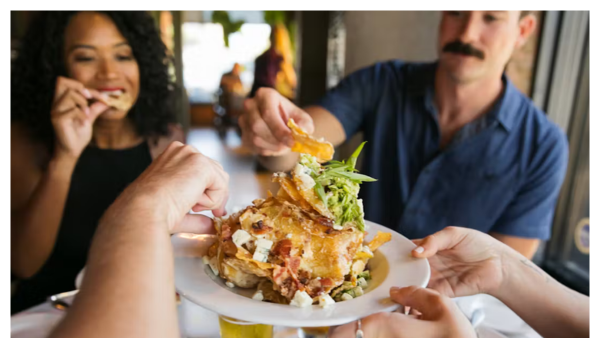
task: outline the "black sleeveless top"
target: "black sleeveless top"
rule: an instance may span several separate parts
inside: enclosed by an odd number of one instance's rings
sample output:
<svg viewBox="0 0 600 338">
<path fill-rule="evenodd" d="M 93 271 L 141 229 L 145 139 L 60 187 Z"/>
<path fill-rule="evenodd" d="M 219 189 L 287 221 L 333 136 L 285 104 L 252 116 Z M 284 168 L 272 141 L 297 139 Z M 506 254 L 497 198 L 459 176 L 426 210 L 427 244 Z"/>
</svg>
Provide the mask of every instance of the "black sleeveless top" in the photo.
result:
<svg viewBox="0 0 600 338">
<path fill-rule="evenodd" d="M 74 281 L 77 275 L 85 265 L 89 248 L 99 220 L 108 207 L 113 203 L 118 195 L 148 167 L 152 160 L 149 147 L 147 141 L 133 148 L 118 150 L 108 150 L 90 146 L 86 148 L 79 158 L 73 173 L 61 223 L 55 246 L 51 255 L 39 272 L 31 278 L 20 282 L 14 295 L 11 300 L 11 313 L 16 313 L 44 301 L 50 295 L 75 289 Z"/>
</svg>

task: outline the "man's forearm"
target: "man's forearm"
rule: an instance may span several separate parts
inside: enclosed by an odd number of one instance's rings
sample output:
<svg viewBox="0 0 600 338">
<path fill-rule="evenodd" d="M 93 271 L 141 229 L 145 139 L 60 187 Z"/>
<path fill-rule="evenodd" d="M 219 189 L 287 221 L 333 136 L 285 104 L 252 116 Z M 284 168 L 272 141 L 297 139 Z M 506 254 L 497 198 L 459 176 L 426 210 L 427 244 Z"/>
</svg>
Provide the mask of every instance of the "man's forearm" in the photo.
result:
<svg viewBox="0 0 600 338">
<path fill-rule="evenodd" d="M 589 298 L 563 286 L 522 255 L 512 252 L 503 259 L 505 263 L 503 274 L 505 279 L 499 291 L 491 295 L 499 299 L 504 303 L 540 334 L 545 337 L 589 337 Z"/>
<path fill-rule="evenodd" d="M 173 275 L 173 258 L 169 235 L 163 222 L 157 222 L 161 217 L 148 217 L 140 218 L 140 215 L 151 215 L 155 211 L 145 207 L 146 204 L 137 200 L 118 203 L 127 206 L 128 213 L 120 213 L 111 206 L 101 221 L 90 251 L 86 273 L 81 289 L 65 319 L 51 337 L 178 337 L 178 332 Z"/>
<path fill-rule="evenodd" d="M 510 247 L 524 256 L 528 259 L 532 259 L 536 252 L 538 248 L 540 243 L 540 239 L 525 238 L 513 236 L 506 235 L 498 233 L 492 232 L 490 235 Z"/>
</svg>

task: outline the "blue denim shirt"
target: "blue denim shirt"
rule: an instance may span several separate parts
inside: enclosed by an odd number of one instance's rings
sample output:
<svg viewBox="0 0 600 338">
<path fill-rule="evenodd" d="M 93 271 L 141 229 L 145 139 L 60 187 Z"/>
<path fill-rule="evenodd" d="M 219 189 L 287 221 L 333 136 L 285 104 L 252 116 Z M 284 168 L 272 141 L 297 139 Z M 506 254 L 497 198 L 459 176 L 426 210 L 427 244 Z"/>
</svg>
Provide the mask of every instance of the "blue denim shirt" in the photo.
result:
<svg viewBox="0 0 600 338">
<path fill-rule="evenodd" d="M 361 187 L 366 219 L 387 226 L 410 238 L 421 238 L 451 225 L 527 238 L 549 239 L 554 209 L 568 163 L 568 144 L 566 135 L 522 94 L 503 76 L 504 92 L 487 114 L 463 127 L 446 148 L 440 149 L 440 133 L 434 101 L 434 80 L 437 63 L 417 64 L 395 60 L 376 64 L 351 74 L 321 100 L 319 105 L 331 112 L 341 123 L 348 138 L 362 130 L 367 143 L 363 151 L 363 172 L 379 180 L 373 183 L 364 183 Z"/>
</svg>

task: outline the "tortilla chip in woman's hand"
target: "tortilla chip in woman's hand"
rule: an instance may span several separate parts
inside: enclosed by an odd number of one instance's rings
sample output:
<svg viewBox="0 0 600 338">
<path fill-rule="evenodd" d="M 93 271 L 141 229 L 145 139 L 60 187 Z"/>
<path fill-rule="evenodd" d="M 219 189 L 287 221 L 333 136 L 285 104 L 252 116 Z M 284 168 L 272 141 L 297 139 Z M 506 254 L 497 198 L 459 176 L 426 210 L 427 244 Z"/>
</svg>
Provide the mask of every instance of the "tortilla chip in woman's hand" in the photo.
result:
<svg viewBox="0 0 600 338">
<path fill-rule="evenodd" d="M 118 96 L 107 95 L 105 99 L 99 100 L 108 106 L 124 112 L 129 111 L 133 105 L 133 100 L 131 96 L 127 93 L 123 93 Z"/>
</svg>

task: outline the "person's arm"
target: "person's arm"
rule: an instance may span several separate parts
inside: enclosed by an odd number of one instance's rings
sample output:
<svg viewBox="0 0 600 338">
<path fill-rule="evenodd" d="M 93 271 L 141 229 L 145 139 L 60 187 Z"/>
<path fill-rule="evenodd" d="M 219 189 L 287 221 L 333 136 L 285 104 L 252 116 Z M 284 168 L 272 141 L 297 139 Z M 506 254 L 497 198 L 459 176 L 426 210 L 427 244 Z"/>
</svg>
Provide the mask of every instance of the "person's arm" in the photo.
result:
<svg viewBox="0 0 600 338">
<path fill-rule="evenodd" d="M 510 236 L 498 233 L 492 232 L 490 235 L 501 242 L 507 245 L 524 256 L 528 259 L 531 259 L 534 255 L 539 247 L 540 241 L 539 239 L 522 238 L 514 236 Z"/>
<path fill-rule="evenodd" d="M 19 167 L 18 162 L 13 164 L 12 169 L 11 190 L 29 190 L 32 184 L 34 188 L 29 195 L 16 197 L 16 193 L 12 195 L 11 226 L 11 271 L 20 278 L 28 278 L 34 275 L 44 264 L 52 252 L 62 217 L 75 163 L 67 158 L 55 158 L 50 161 L 45 172 L 26 171 L 15 172 L 15 167 Z M 14 157 L 22 157 L 16 161 L 30 163 L 24 166 L 33 166 L 32 159 L 26 154 L 13 154 Z"/>
<path fill-rule="evenodd" d="M 565 135 L 557 128 L 550 128 L 541 136 L 542 140 L 534 147 L 525 177 L 515 197 L 503 212 L 489 234 L 530 259 L 534 256 L 541 240 L 549 239 L 556 204 L 568 163 L 568 143 Z"/>
<path fill-rule="evenodd" d="M 504 260 L 504 278 L 500 288 L 491 294 L 509 307 L 544 338 L 561 337 L 589 337 L 589 298 L 570 289 L 559 283 L 545 272 L 523 256 L 513 251 L 509 252 Z"/>
<path fill-rule="evenodd" d="M 428 286 L 447 296 L 454 297 L 468 296 L 480 293 L 487 293 L 497 298 L 509 307 L 534 329 L 544 337 L 589 337 L 589 298 L 571 290 L 559 283 L 522 255 L 488 235 L 475 230 L 455 227 L 449 227 L 423 239 L 413 241 L 419 246 L 411 252 L 414 257 L 428 258 L 431 268 L 431 276 Z"/>
<path fill-rule="evenodd" d="M 191 147 L 175 142 L 164 151 L 139 178 L 128 187 L 109 208 L 102 218 L 92 244 L 83 282 L 80 290 L 65 318 L 52 334 L 51 338 L 74 337 L 138 337 L 155 338 L 178 337 L 172 249 L 169 234 L 176 232 L 209 232 L 212 226 L 210 219 L 200 215 L 185 215 L 189 211 L 213 210 L 214 216 L 223 216 L 227 193 L 228 177 L 219 164 L 201 154 Z"/>
<path fill-rule="evenodd" d="M 79 157 L 91 140 L 94 120 L 108 107 L 100 101 L 89 105 L 88 99 L 103 99 L 99 92 L 86 88 L 80 83 L 71 79 L 59 77 L 56 84 L 55 95 L 51 111 L 49 112 L 55 134 L 55 148 L 46 170 L 43 172 L 32 168 L 39 165 L 37 156 L 31 152 L 14 153 L 15 164 L 11 163 L 11 169 L 21 170 L 20 166 L 28 173 L 17 172 L 11 175 L 12 190 L 16 192 L 10 197 L 19 196 L 11 204 L 11 270 L 17 277 L 26 278 L 33 276 L 44 264 L 52 252 L 60 225 L 73 171 Z M 29 142 L 25 136 L 21 140 L 13 139 L 17 144 L 10 144 L 13 148 Z M 26 194 L 18 190 L 28 191 Z"/>
<path fill-rule="evenodd" d="M 347 138 L 352 136 L 362 128 L 367 115 L 373 111 L 381 95 L 382 73 L 389 71 L 384 64 L 376 64 L 353 73 L 344 79 L 333 89 L 327 92 L 325 96 L 320 101 L 304 110 L 298 107 L 271 88 L 260 88 L 252 99 L 246 100 L 244 106 L 244 112 L 239 121 L 242 132 L 243 143 L 261 157 L 260 162 L 268 169 L 275 171 L 283 171 L 291 169 L 296 162 L 298 155 L 290 152 L 293 142 L 291 131 L 286 125 L 288 118 L 293 118 L 297 124 L 310 134 L 323 138 L 335 146 L 342 144 Z"/>
<path fill-rule="evenodd" d="M 173 261 L 172 250 L 167 230 L 157 216 L 144 217 L 163 211 L 149 199 L 145 201 L 141 198 L 134 198 L 126 202 L 121 197 L 114 205 L 127 203 L 129 209 L 125 212 L 111 207 L 101 221 L 90 251 L 85 277 L 79 293 L 75 299 L 67 316 L 51 337 L 177 337 L 178 332 L 173 275 Z"/>
</svg>

